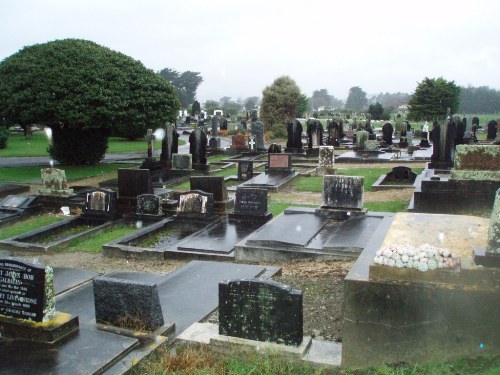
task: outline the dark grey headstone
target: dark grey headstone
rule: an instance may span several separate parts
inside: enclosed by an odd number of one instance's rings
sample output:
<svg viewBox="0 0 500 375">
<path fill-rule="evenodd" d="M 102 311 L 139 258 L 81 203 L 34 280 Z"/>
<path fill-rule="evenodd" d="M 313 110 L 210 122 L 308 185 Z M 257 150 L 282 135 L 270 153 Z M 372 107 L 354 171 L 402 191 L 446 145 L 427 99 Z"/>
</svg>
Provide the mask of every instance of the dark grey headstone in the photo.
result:
<svg viewBox="0 0 500 375">
<path fill-rule="evenodd" d="M 220 143 L 217 138 L 212 137 L 212 138 L 209 139 L 209 144 L 208 144 L 210 148 L 214 149 L 218 148 Z"/>
<path fill-rule="evenodd" d="M 273 281 L 251 280 L 240 280 L 224 281 L 219 284 L 219 334 L 260 341 L 265 341 L 283 344 L 299 346 L 303 339 L 303 317 L 302 292 L 285 285 Z"/>
<path fill-rule="evenodd" d="M 214 201 L 213 194 L 197 190 L 193 190 L 185 192 L 179 194 L 179 205 L 177 209 L 177 215 L 183 217 L 181 216 L 197 217 L 202 218 L 212 216 L 214 212 Z"/>
<path fill-rule="evenodd" d="M 322 207 L 328 208 L 351 209 L 363 209 L 363 194 L 364 190 L 363 188 L 364 178 L 356 176 L 330 175 L 325 175 L 323 182 L 323 202 Z"/>
<path fill-rule="evenodd" d="M 133 169 L 119 168 L 118 171 L 118 194 L 120 198 L 125 197 L 131 197 L 135 198 L 139 195 L 144 194 L 153 194 L 153 188 L 150 175 L 150 169 Z"/>
<path fill-rule="evenodd" d="M 251 188 L 244 188 L 238 187 L 236 193 L 235 209 L 235 213 L 241 214 L 258 215 L 265 214 L 267 211 L 267 189 Z"/>
<path fill-rule="evenodd" d="M 191 176 L 190 179 L 190 186 L 191 190 L 198 190 L 213 194 L 214 200 L 216 202 L 224 201 L 227 200 L 227 191 L 225 187 L 224 176 Z"/>
<path fill-rule="evenodd" d="M 162 215 L 161 201 L 160 197 L 156 195 L 152 194 L 145 194 L 137 196 L 136 214 L 153 215 Z"/>
<path fill-rule="evenodd" d="M 93 279 L 93 284 L 95 307 L 95 315 L 97 323 L 116 325 L 121 324 L 129 319 L 140 319 L 141 325 L 143 325 L 148 329 L 156 329 L 164 324 L 163 315 L 157 288 L 156 284 L 105 277 L 97 277 Z"/>
<path fill-rule="evenodd" d="M 55 304 L 53 280 L 53 271 L 51 267 L 47 267 L 27 261 L 8 258 L 4 258 L 0 260 L 0 315 L 37 322 L 41 322 L 52 318 L 55 308 Z"/>
<path fill-rule="evenodd" d="M 172 167 L 173 169 L 184 170 L 188 170 L 192 169 L 192 158 L 191 154 L 173 154 L 172 157 Z"/>
<path fill-rule="evenodd" d="M 249 160 L 244 160 L 246 161 L 238 161 L 238 179 L 247 181 L 253 177 L 253 161 Z"/>
</svg>

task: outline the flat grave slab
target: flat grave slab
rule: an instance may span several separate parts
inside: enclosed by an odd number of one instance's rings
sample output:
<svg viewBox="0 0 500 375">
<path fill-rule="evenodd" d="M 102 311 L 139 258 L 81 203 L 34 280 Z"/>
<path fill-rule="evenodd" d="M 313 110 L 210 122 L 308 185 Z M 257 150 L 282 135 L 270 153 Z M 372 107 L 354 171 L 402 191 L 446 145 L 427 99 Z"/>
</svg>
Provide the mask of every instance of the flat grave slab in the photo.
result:
<svg viewBox="0 0 500 375">
<path fill-rule="evenodd" d="M 80 269 L 69 268 L 63 267 L 54 267 L 54 286 L 55 294 L 57 295 L 74 288 L 82 284 L 92 280 L 95 277 L 99 275 L 96 273 Z"/>
<path fill-rule="evenodd" d="M 273 172 L 269 174 L 262 173 L 237 186 L 248 187 L 264 188 L 271 191 L 278 191 L 288 183 L 300 175 L 296 172 Z M 228 187 L 228 190 L 236 190 L 236 187 Z"/>
<path fill-rule="evenodd" d="M 401 158 L 397 159 L 394 153 L 367 152 L 348 151 L 336 157 L 336 162 L 388 162 L 396 160 L 401 160 Z"/>
</svg>

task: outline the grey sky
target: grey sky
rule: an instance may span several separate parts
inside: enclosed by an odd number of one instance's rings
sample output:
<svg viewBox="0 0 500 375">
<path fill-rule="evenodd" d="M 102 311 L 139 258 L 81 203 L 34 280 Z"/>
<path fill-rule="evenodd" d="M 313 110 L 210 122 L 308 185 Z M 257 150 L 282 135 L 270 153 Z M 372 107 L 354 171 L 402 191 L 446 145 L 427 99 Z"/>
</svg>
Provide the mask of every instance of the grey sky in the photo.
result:
<svg viewBox="0 0 500 375">
<path fill-rule="evenodd" d="M 219 99 L 225 95 L 236 99 L 262 95 L 263 88 L 282 75 L 289 75 L 309 97 L 314 90 L 325 88 L 338 98 L 345 99 L 351 86 L 359 86 L 370 95 L 385 92 L 413 92 L 418 82 L 425 77 L 436 78 L 441 76 L 460 85 L 487 86 L 500 90 L 500 0 L 453 1 L 425 0 L 408 2 L 387 0 L 369 1 L 348 0 L 341 2 L 313 0 L 262 1 L 214 0 L 144 0 L 140 1 L 116 0 L 0 0 L 0 61 L 26 46 L 58 39 L 73 38 L 88 39 L 142 61 L 145 66 L 156 71 L 168 67 L 181 71 L 199 71 L 204 79 L 198 90 L 198 100 Z"/>
</svg>

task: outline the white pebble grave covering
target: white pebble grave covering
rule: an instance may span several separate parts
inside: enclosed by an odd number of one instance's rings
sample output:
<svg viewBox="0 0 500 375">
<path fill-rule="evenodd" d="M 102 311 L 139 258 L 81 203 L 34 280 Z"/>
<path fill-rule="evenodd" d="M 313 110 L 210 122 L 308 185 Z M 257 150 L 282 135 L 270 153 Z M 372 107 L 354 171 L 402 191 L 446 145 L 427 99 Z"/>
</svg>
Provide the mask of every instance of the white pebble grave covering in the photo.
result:
<svg viewBox="0 0 500 375">
<path fill-rule="evenodd" d="M 374 260 L 376 264 L 397 268 L 412 268 L 423 272 L 438 269 L 452 269 L 459 265 L 460 261 L 458 256 L 447 249 L 433 246 L 428 244 L 424 244 L 417 247 L 411 245 L 393 244 L 377 251 Z"/>
</svg>

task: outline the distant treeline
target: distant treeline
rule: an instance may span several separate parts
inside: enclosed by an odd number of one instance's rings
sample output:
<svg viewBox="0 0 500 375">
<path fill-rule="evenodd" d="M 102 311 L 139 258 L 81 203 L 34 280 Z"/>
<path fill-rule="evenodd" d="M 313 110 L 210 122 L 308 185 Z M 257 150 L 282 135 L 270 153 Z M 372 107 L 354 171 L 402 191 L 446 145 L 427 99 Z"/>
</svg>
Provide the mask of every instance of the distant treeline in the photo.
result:
<svg viewBox="0 0 500 375">
<path fill-rule="evenodd" d="M 500 91 L 492 89 L 487 86 L 475 87 L 469 86 L 467 87 L 460 87 L 460 98 L 459 113 L 486 113 L 491 114 L 500 112 Z"/>
</svg>

